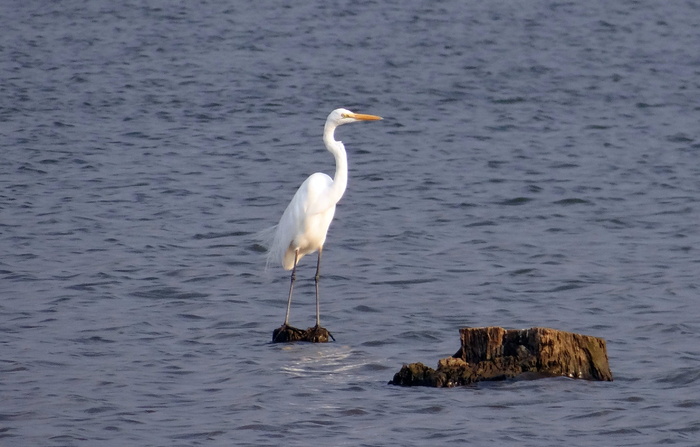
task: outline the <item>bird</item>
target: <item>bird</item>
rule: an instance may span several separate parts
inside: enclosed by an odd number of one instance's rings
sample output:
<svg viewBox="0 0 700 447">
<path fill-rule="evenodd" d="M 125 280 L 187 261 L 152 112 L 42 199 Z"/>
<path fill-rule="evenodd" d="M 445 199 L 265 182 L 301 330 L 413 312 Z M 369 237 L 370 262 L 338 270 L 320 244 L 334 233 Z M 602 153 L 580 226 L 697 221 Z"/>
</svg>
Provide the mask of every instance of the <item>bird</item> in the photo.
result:
<svg viewBox="0 0 700 447">
<path fill-rule="evenodd" d="M 314 330 L 320 329 L 319 283 L 321 258 L 328 230 L 335 213 L 336 205 L 342 197 L 347 187 L 348 173 L 347 154 L 343 143 L 335 139 L 334 133 L 338 126 L 356 122 L 382 120 L 380 116 L 356 113 L 340 107 L 329 114 L 324 125 L 323 140 L 326 148 L 335 158 L 336 170 L 333 178 L 324 173 L 318 172 L 311 175 L 302 183 L 286 208 L 274 230 L 274 236 L 268 252 L 268 263 L 278 263 L 286 270 L 291 270 L 290 284 L 285 319 L 281 329 L 289 327 L 289 319 L 297 265 L 303 256 L 318 252 L 315 279 L 316 309 L 316 324 Z"/>
</svg>

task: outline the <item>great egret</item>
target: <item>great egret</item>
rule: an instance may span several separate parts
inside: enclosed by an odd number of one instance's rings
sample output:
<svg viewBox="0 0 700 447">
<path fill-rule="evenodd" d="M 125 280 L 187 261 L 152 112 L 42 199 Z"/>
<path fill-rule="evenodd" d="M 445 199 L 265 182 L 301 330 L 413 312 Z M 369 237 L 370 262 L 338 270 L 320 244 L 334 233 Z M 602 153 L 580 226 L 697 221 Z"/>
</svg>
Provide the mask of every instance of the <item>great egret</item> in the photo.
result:
<svg viewBox="0 0 700 447">
<path fill-rule="evenodd" d="M 334 139 L 335 129 L 341 125 L 361 121 L 381 120 L 380 116 L 354 113 L 346 109 L 340 108 L 330 112 L 324 127 L 323 140 L 327 149 L 335 157 L 336 165 L 335 175 L 333 179 L 325 173 L 313 173 L 302 183 L 284 212 L 275 230 L 274 238 L 268 252 L 268 262 L 279 262 L 286 271 L 292 269 L 286 315 L 282 328 L 288 327 L 293 288 L 296 277 L 296 266 L 303 256 L 317 251 L 318 255 L 315 279 L 316 303 L 316 329 L 320 328 L 319 285 L 321 256 L 328 229 L 334 216 L 336 205 L 346 190 L 348 174 L 347 155 L 343 143 Z"/>
</svg>

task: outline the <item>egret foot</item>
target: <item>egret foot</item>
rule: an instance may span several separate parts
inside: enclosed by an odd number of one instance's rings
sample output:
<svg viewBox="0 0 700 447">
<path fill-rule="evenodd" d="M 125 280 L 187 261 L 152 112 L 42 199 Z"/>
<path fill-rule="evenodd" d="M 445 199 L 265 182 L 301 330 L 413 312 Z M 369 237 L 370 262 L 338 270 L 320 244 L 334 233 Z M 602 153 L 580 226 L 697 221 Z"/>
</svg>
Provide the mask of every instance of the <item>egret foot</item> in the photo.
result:
<svg viewBox="0 0 700 447">
<path fill-rule="evenodd" d="M 280 343 L 300 341 L 305 339 L 307 331 L 302 330 L 288 325 L 284 324 L 273 331 L 272 342 L 275 343 Z"/>
<path fill-rule="evenodd" d="M 334 341 L 336 340 L 331 333 L 326 329 L 318 325 L 307 329 L 307 336 L 306 341 L 317 343 L 325 343 L 329 342 L 329 337 Z"/>
</svg>

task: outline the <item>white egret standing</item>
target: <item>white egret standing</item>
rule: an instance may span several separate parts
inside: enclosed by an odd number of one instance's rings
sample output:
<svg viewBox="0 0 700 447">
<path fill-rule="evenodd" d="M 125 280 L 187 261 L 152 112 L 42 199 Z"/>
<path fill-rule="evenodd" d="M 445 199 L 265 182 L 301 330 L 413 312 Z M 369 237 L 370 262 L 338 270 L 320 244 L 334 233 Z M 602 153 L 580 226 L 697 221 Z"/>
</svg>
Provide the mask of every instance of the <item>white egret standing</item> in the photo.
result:
<svg viewBox="0 0 700 447">
<path fill-rule="evenodd" d="M 334 216 L 336 205 L 345 192 L 348 178 L 347 156 L 343 143 L 334 139 L 335 129 L 341 125 L 359 121 L 380 120 L 379 116 L 354 113 L 340 107 L 329 114 L 324 127 L 323 140 L 327 149 L 335 157 L 336 170 L 333 178 L 324 173 L 313 173 L 302 183 L 284 212 L 275 230 L 274 238 L 268 253 L 268 262 L 279 262 L 286 271 L 292 269 L 287 308 L 283 328 L 288 327 L 293 288 L 296 277 L 296 266 L 303 256 L 317 251 L 318 255 L 315 279 L 316 301 L 316 329 L 320 328 L 319 286 L 321 256 L 328 229 Z"/>
</svg>

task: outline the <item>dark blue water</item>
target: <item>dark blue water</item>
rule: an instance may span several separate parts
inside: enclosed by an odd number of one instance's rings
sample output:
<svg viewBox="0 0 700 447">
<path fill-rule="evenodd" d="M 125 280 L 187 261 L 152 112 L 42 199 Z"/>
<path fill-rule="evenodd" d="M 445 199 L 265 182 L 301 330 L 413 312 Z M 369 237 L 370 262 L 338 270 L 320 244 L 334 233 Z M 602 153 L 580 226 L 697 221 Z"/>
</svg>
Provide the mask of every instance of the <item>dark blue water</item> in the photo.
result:
<svg viewBox="0 0 700 447">
<path fill-rule="evenodd" d="M 180 4 L 155 0 L 147 2 L 4 2 L 0 10 L 0 444 L 9 446 L 372 445 L 442 445 L 459 441 L 473 445 L 698 445 L 700 402 L 700 199 L 700 52 L 700 9 L 695 2 L 464 2 L 460 1 L 260 2 L 207 1 Z M 328 112 L 340 106 L 385 117 L 385 121 L 344 126 L 338 132 L 350 155 L 350 182 L 330 230 L 323 258 L 321 317 L 338 341 L 325 345 L 271 345 L 268 339 L 284 318 L 289 272 L 266 267 L 255 233 L 276 223 L 296 188 L 310 173 L 335 169 L 319 138 Z M 457 350 L 459 327 L 488 325 L 521 328 L 547 326 L 606 338 L 615 382 L 599 383 L 560 379 L 493 383 L 458 389 L 403 389 L 385 384 L 404 363 L 420 361 L 432 366 Z M 313 256 L 302 261 L 290 322 L 300 328 L 314 324 Z"/>
</svg>

